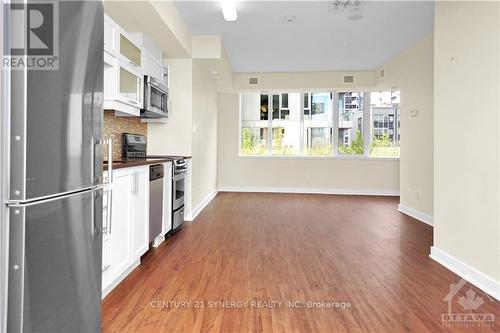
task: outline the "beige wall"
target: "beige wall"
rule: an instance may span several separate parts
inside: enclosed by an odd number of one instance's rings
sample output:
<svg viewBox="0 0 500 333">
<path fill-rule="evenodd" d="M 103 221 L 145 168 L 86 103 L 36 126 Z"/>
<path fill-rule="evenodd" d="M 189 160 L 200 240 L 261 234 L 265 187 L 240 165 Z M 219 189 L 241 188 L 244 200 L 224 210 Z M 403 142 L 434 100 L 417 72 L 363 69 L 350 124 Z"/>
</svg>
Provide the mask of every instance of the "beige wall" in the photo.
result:
<svg viewBox="0 0 500 333">
<path fill-rule="evenodd" d="M 283 89 L 290 90 L 297 89 L 301 90 L 305 88 L 314 89 L 329 89 L 336 88 L 344 90 L 366 88 L 375 86 L 376 76 L 375 71 L 352 71 L 350 72 L 305 72 L 283 73 L 235 73 L 234 78 L 234 88 L 239 90 L 266 89 Z M 354 84 L 343 84 L 344 75 L 353 75 L 355 80 Z M 249 77 L 258 77 L 258 85 L 249 86 L 248 81 Z"/>
<path fill-rule="evenodd" d="M 192 191 L 191 195 L 192 201 L 192 206 L 195 207 L 206 197 L 217 188 L 217 98 L 218 94 L 215 88 L 213 79 L 201 60 L 193 60 L 193 131 L 192 136 L 193 140 L 192 155 Z"/>
<path fill-rule="evenodd" d="M 339 159 L 304 159 L 272 157 L 239 157 L 239 94 L 220 94 L 219 99 L 219 115 L 218 178 L 219 189 L 252 189 L 257 188 L 291 190 L 309 190 L 325 192 L 353 192 L 357 193 L 374 192 L 382 194 L 395 193 L 399 191 L 399 160 Z"/>
<path fill-rule="evenodd" d="M 499 76 L 500 43 L 499 26 L 500 7 L 498 2 L 436 2 L 435 13 L 435 148 L 434 161 L 435 186 L 434 213 L 434 246 L 500 282 L 500 130 L 499 93 L 500 89 Z"/>
<path fill-rule="evenodd" d="M 166 124 L 154 123 L 148 123 L 148 154 L 163 154 L 186 155 L 190 156 L 192 153 L 192 121 L 193 85 L 192 59 L 169 59 L 168 64 L 170 67 L 170 75 L 171 111 Z"/>
<path fill-rule="evenodd" d="M 373 193 L 401 193 L 401 204 L 432 216 L 433 187 L 433 36 L 428 37 L 389 61 L 383 66 L 386 72 L 384 81 L 378 78 L 378 71 L 333 72 L 321 73 L 262 73 L 258 74 L 240 73 L 234 75 L 235 92 L 246 91 L 259 91 L 263 89 L 305 89 L 360 90 L 364 89 L 377 90 L 397 88 L 401 90 L 401 114 L 401 161 L 393 160 L 334 158 L 318 159 L 275 157 L 239 157 L 239 97 L 237 93 L 219 95 L 219 187 L 223 189 L 245 188 L 250 190 L 254 188 L 334 192 Z M 260 86 L 251 89 L 247 84 L 249 76 L 258 76 Z M 342 75 L 355 75 L 355 84 L 347 85 L 342 83 Z M 417 117 L 411 117 L 409 112 L 414 109 L 418 110 Z"/>
<path fill-rule="evenodd" d="M 401 92 L 401 135 L 400 182 L 400 204 L 430 216 L 433 214 L 433 126 L 434 100 L 433 96 L 434 72 L 433 60 L 434 54 L 433 34 L 421 41 L 392 59 L 382 66 L 386 75 L 381 80 L 379 76 L 377 87 L 381 89 L 399 88 Z M 409 115 L 412 110 L 418 111 L 415 116 Z"/>
<path fill-rule="evenodd" d="M 204 64 L 204 60 L 182 59 L 169 59 L 170 73 L 171 112 L 165 124 L 157 123 L 148 123 L 148 154 L 168 154 L 192 156 L 191 170 L 191 208 L 195 208 L 201 201 L 217 188 L 217 94 L 214 81 L 209 73 L 209 69 Z"/>
</svg>

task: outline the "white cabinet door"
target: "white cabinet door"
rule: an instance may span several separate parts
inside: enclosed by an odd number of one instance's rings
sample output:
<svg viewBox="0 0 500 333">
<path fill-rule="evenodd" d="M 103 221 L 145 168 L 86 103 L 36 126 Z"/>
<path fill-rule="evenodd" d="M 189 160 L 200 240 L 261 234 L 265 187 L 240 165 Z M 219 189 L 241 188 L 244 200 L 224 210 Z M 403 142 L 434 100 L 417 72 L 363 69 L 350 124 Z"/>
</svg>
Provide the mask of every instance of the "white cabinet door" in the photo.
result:
<svg viewBox="0 0 500 333">
<path fill-rule="evenodd" d="M 112 191 L 111 223 L 107 231 L 109 234 L 109 260 L 110 266 L 106 271 L 109 276 L 111 282 L 118 278 L 122 274 L 126 271 L 130 264 L 131 258 L 131 248 L 130 244 L 131 230 L 130 216 L 131 186 L 131 174 L 127 169 L 126 171 L 114 172 Z"/>
<path fill-rule="evenodd" d="M 114 57 L 116 57 L 117 33 L 117 26 L 115 22 L 108 16 L 104 14 L 104 50 Z"/>
<path fill-rule="evenodd" d="M 118 28 L 118 36 L 117 40 L 118 50 L 118 57 L 125 62 L 130 66 L 141 72 L 143 67 L 142 60 L 142 45 L 138 42 L 134 36 L 125 32 L 122 28 Z"/>
<path fill-rule="evenodd" d="M 145 253 L 148 249 L 149 241 L 149 167 L 141 167 L 139 168 L 135 168 L 132 177 L 133 181 L 132 192 L 132 222 L 131 220 L 132 228 L 131 240 L 132 248 L 132 260 L 139 259 L 141 255 Z"/>
<path fill-rule="evenodd" d="M 122 61 L 119 61 L 118 78 L 118 99 L 122 102 L 134 107 L 139 111 L 142 106 L 143 96 L 143 77 L 141 72 L 135 70 Z"/>
<path fill-rule="evenodd" d="M 145 58 L 144 75 L 152 76 L 161 82 L 163 82 L 163 67 L 160 61 L 147 52 L 145 54 Z"/>
</svg>

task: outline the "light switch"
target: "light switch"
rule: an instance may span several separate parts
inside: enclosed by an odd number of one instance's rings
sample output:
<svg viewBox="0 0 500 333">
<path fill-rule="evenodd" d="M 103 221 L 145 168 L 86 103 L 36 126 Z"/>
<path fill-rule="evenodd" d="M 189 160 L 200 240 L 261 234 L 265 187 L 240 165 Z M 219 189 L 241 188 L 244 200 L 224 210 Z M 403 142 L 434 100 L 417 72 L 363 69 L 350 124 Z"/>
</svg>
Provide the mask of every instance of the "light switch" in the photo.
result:
<svg viewBox="0 0 500 333">
<path fill-rule="evenodd" d="M 196 133 L 197 128 L 196 125 L 193 125 L 192 131 L 194 132 L 192 133 Z"/>
</svg>

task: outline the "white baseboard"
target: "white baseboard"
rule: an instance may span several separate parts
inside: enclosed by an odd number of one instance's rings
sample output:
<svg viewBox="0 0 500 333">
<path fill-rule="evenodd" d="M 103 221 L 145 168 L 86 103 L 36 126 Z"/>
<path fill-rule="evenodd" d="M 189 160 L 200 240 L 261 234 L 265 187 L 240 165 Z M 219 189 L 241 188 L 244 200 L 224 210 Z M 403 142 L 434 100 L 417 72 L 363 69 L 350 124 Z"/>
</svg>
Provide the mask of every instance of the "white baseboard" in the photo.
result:
<svg viewBox="0 0 500 333">
<path fill-rule="evenodd" d="M 152 246 L 156 248 L 157 247 L 162 244 L 165 240 L 165 235 L 163 234 L 161 234 L 155 238 L 153 242 Z"/>
<path fill-rule="evenodd" d="M 432 245 L 430 257 L 431 258 L 473 285 L 495 298 L 495 299 L 500 300 L 500 281 L 498 281 L 481 272 L 447 253 Z"/>
<path fill-rule="evenodd" d="M 427 214 L 421 212 L 402 204 L 398 204 L 398 211 L 409 216 L 414 218 L 431 226 L 433 226 L 433 217 Z"/>
<path fill-rule="evenodd" d="M 117 278 L 109 285 L 102 291 L 101 299 L 103 299 L 119 284 L 137 267 L 140 265 L 140 259 L 138 259 L 128 268 Z"/>
<path fill-rule="evenodd" d="M 218 189 L 216 188 L 205 197 L 191 212 L 186 215 L 185 214 L 184 220 L 187 221 L 194 221 L 195 219 L 199 214 L 213 199 L 217 194 L 218 193 Z"/>
<path fill-rule="evenodd" d="M 343 195 L 356 195 L 379 196 L 399 196 L 399 191 L 385 190 L 371 190 L 343 189 L 338 189 L 316 188 L 299 188 L 277 187 L 220 187 L 219 190 L 221 192 L 253 192 L 276 193 L 288 193 L 311 194 L 320 194 Z"/>
</svg>

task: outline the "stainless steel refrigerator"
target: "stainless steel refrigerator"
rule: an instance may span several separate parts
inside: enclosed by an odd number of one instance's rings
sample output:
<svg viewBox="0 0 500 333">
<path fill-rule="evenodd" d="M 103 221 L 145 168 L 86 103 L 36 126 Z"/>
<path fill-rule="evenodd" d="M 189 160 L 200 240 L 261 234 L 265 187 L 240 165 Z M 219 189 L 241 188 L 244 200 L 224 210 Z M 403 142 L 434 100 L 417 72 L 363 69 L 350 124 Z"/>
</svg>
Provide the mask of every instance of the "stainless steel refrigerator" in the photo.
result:
<svg viewBox="0 0 500 333">
<path fill-rule="evenodd" d="M 58 12 L 54 19 L 59 51 L 57 70 L 18 69 L 4 72 L 8 89 L 6 108 L 8 114 L 4 130 L 8 133 L 8 142 L 2 162 L 7 170 L 6 206 L 8 230 L 7 332 L 100 332 L 101 270 L 103 178 L 102 168 L 103 156 L 102 126 L 103 120 L 102 100 L 103 95 L 103 1 L 49 1 L 42 2 L 58 4 Z M 4 11 L 4 51 L 13 47 L 12 32 L 14 22 L 8 11 Z"/>
</svg>

